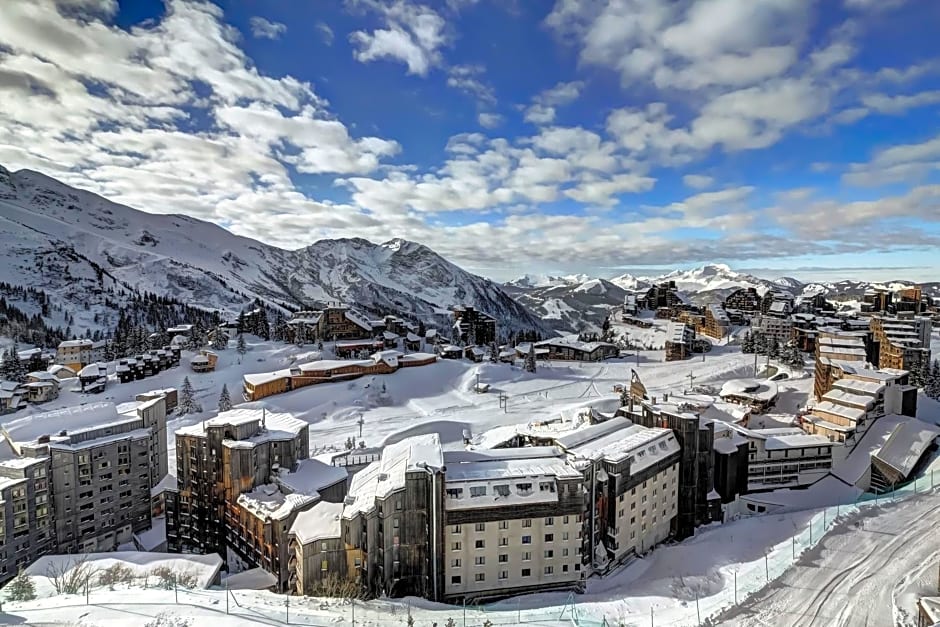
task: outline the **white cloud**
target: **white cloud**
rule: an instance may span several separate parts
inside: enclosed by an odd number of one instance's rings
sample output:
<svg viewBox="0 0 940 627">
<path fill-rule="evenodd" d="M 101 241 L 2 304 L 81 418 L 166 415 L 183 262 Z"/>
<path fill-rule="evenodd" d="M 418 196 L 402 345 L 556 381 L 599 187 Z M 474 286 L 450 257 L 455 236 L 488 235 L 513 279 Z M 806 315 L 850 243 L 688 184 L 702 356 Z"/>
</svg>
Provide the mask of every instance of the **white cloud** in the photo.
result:
<svg viewBox="0 0 940 627">
<path fill-rule="evenodd" d="M 899 114 L 904 112 L 911 108 L 926 106 L 932 104 L 940 103 L 940 90 L 933 90 L 910 95 L 896 95 L 890 96 L 883 94 L 874 94 L 863 97 L 862 102 L 865 106 L 879 113 L 892 114 Z"/>
<path fill-rule="evenodd" d="M 539 104 L 534 104 L 526 109 L 524 115 L 524 120 L 532 123 L 538 125 L 550 124 L 554 121 L 556 112 L 554 107 L 546 106 Z"/>
<path fill-rule="evenodd" d="M 259 16 L 252 16 L 249 21 L 250 28 L 253 36 L 257 38 L 273 39 L 278 39 L 286 32 L 287 28 L 285 24 L 278 22 L 271 21 Z"/>
<path fill-rule="evenodd" d="M 560 82 L 551 88 L 545 90 L 536 96 L 535 101 L 540 104 L 547 106 L 560 106 L 571 103 L 578 98 L 584 86 L 583 81 L 572 81 L 570 82 Z"/>
<path fill-rule="evenodd" d="M 485 128 L 493 129 L 499 126 L 503 123 L 504 119 L 502 115 L 496 113 L 486 112 L 482 112 L 478 114 L 478 123 Z"/>
<path fill-rule="evenodd" d="M 354 31 L 349 38 L 355 48 L 354 57 L 364 63 L 387 58 L 406 64 L 409 74 L 425 76 L 431 67 L 440 64 L 442 60 L 440 48 L 448 42 L 448 37 L 445 33 L 446 22 L 436 11 L 424 5 L 415 5 L 403 0 L 397 0 L 391 3 L 383 3 L 376 0 L 355 0 L 353 6 L 362 6 L 379 14 L 385 22 L 385 28 L 372 31 Z"/>
<path fill-rule="evenodd" d="M 318 21 L 314 26 L 324 44 L 328 46 L 332 46 L 335 37 L 332 28 L 326 23 L 322 21 Z"/>
<path fill-rule="evenodd" d="M 485 70 L 482 65 L 455 65 L 448 68 L 447 85 L 473 96 L 482 104 L 491 105 L 496 103 L 495 93 L 491 86 L 484 84 L 479 78 L 484 74 Z"/>
<path fill-rule="evenodd" d="M 683 176 L 683 184 L 694 189 L 704 189 L 712 186 L 714 182 L 714 178 L 706 175 L 694 174 L 691 174 Z"/>
<path fill-rule="evenodd" d="M 848 172 L 843 175 L 842 180 L 850 185 L 863 186 L 877 186 L 895 183 L 912 183 L 923 179 L 931 172 L 940 171 L 940 135 L 920 143 L 897 145 L 878 150 L 869 162 L 852 164 Z"/>
</svg>

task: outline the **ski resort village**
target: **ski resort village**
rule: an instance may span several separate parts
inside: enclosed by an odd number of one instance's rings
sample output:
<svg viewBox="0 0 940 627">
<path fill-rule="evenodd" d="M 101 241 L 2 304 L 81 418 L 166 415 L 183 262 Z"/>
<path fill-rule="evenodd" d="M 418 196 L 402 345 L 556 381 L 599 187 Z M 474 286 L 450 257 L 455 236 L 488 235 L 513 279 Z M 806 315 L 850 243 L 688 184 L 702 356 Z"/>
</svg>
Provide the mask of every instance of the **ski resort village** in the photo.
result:
<svg viewBox="0 0 940 627">
<path fill-rule="evenodd" d="M 803 609 L 772 602 L 791 573 L 815 560 L 848 575 L 848 559 L 828 544 L 848 534 L 864 546 L 885 518 L 901 532 L 937 512 L 940 373 L 936 359 L 938 307 L 916 288 L 870 289 L 848 309 L 819 296 L 743 286 L 704 306 L 694 305 L 671 279 L 626 294 L 595 331 L 564 333 L 514 326 L 465 303 L 424 317 L 371 316 L 355 303 L 327 302 L 320 307 L 293 311 L 257 304 L 226 320 L 216 312 L 158 328 L 124 318 L 108 337 L 63 339 L 54 346 L 7 345 L 2 363 L 0 576 L 5 580 L 3 611 L 37 622 L 78 604 L 95 624 L 127 624 L 119 609 L 130 593 L 174 616 L 241 623 L 353 624 L 563 624 L 749 624 L 748 615 L 774 625 Z M 932 624 L 940 604 L 934 578 L 940 546 L 934 533 L 923 548 L 911 550 L 892 593 L 859 611 L 906 625 Z M 826 616 L 826 603 L 820 600 L 815 616 Z"/>
</svg>

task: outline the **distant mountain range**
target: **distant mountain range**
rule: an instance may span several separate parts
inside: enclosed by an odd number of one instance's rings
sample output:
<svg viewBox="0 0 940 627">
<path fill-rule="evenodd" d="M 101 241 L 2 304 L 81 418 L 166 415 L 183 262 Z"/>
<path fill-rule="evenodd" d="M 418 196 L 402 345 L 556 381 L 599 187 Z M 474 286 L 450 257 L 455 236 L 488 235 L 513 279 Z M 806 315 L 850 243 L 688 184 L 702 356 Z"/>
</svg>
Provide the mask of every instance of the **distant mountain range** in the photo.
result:
<svg viewBox="0 0 940 627">
<path fill-rule="evenodd" d="M 551 325 L 512 298 L 500 284 L 465 271 L 423 245 L 396 238 L 379 245 L 362 239 L 320 240 L 305 248 L 289 251 L 236 235 L 216 225 L 186 216 L 145 213 L 69 186 L 40 173 L 25 170 L 12 173 L 0 166 L 0 282 L 43 289 L 56 304 L 73 313 L 72 330 L 111 329 L 121 305 L 121 294 L 137 291 L 169 296 L 202 308 L 234 314 L 257 297 L 275 306 L 310 307 L 330 301 L 346 301 L 374 316 L 390 313 L 423 320 L 432 327 L 447 324 L 450 307 L 470 304 L 498 318 L 502 329 L 551 331 Z"/>
<path fill-rule="evenodd" d="M 639 276 L 625 274 L 608 279 L 594 278 L 586 275 L 546 276 L 525 275 L 505 284 L 506 291 L 548 320 L 560 320 L 574 329 L 597 330 L 611 307 L 621 304 L 626 293 L 645 290 L 654 284 L 670 281 L 692 302 L 701 305 L 722 301 L 736 289 L 752 287 L 762 294 L 771 289 L 789 292 L 799 299 L 821 293 L 834 302 L 859 300 L 866 290 L 873 288 L 896 290 L 920 284 L 926 295 L 940 298 L 940 282 L 920 283 L 908 281 L 873 282 L 845 280 L 834 282 L 804 282 L 791 277 L 765 279 L 747 273 L 737 272 L 723 264 L 710 264 L 690 270 L 677 270 L 656 276 Z"/>
</svg>

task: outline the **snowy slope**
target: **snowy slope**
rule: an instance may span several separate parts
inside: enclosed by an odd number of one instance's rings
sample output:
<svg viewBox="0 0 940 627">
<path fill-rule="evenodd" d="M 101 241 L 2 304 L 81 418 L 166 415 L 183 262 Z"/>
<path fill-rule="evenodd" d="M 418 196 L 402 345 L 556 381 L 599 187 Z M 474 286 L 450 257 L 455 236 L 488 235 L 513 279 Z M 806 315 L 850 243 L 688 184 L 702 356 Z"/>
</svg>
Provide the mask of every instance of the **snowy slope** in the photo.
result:
<svg viewBox="0 0 940 627">
<path fill-rule="evenodd" d="M 622 304 L 627 292 L 621 287 L 608 280 L 594 278 L 584 275 L 571 275 L 563 277 L 531 277 L 527 276 L 503 285 L 506 291 L 519 301 L 537 313 L 559 330 L 599 332 L 602 324 L 611 308 Z"/>
<path fill-rule="evenodd" d="M 422 245 L 396 238 L 381 245 L 359 239 L 321 240 L 303 249 L 288 251 L 233 234 L 216 225 L 185 216 L 151 214 L 120 205 L 31 171 L 8 172 L 0 166 L 0 281 L 37 287 L 77 310 L 95 311 L 119 306 L 120 290 L 139 290 L 172 297 L 209 309 L 235 313 L 257 296 L 275 305 L 313 306 L 328 300 L 347 300 L 374 314 L 393 313 L 440 323 L 434 313 L 461 304 L 471 304 L 499 318 L 503 328 L 546 330 L 541 321 L 492 282 L 463 270 Z M 92 325 L 87 320 L 75 327 L 80 332 Z"/>
</svg>

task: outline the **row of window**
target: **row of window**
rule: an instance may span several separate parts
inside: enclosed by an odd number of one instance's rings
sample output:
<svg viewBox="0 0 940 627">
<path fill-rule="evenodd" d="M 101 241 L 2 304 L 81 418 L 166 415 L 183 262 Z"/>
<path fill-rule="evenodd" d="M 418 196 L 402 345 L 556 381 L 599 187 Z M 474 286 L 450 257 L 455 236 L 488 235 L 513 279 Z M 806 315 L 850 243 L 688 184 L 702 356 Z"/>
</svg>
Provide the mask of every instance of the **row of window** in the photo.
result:
<svg viewBox="0 0 940 627">
<path fill-rule="evenodd" d="M 462 558 L 451 558 L 450 562 L 451 568 L 458 568 L 462 567 Z M 553 559 L 555 556 L 555 551 L 552 549 L 543 550 L 543 559 Z M 481 566 L 486 564 L 486 560 L 485 556 L 476 556 L 474 559 L 474 565 Z M 526 562 L 532 560 L 532 552 L 526 551 L 521 553 L 521 561 Z M 509 554 L 502 553 L 498 555 L 498 563 L 509 563 Z M 569 548 L 562 548 L 560 557 L 569 557 Z M 580 554 L 580 547 L 577 547 L 577 554 Z"/>
<path fill-rule="evenodd" d="M 485 532 L 487 523 L 482 522 L 473 524 L 475 532 Z M 498 529 L 506 531 L 509 527 L 509 521 L 505 520 L 497 521 Z M 532 527 L 532 519 L 521 519 L 521 525 L 524 529 Z M 458 524 L 450 526 L 452 533 L 457 534 L 462 533 L 462 526 Z M 546 517 L 544 520 L 544 526 L 553 526 L 555 523 L 555 517 Z M 567 515 L 562 517 L 562 524 L 569 524 L 571 517 Z M 580 515 L 577 515 L 575 522 L 580 522 Z"/>
<path fill-rule="evenodd" d="M 485 539 L 476 539 L 474 542 L 474 549 L 485 549 Z M 532 544 L 532 535 L 523 535 L 521 538 L 521 544 L 526 545 Z M 462 543 L 458 541 L 451 542 L 451 550 L 458 551 L 462 549 Z M 549 533 L 544 535 L 544 542 L 549 543 L 554 542 L 554 533 Z M 509 539 L 502 536 L 499 540 L 499 546 L 509 546 Z M 570 537 L 569 532 L 562 532 L 562 541 L 568 541 Z M 580 538 L 580 531 L 576 537 Z"/>
<path fill-rule="evenodd" d="M 555 574 L 555 568 L 552 564 L 543 568 L 543 575 L 550 576 Z M 474 582 L 482 582 L 486 581 L 485 573 L 474 573 Z M 509 577 L 509 570 L 501 570 L 498 574 L 498 580 L 507 580 Z M 462 583 L 462 576 L 454 574 L 451 578 L 451 584 L 458 585 Z M 520 576 L 526 578 L 531 576 L 531 568 L 524 568 L 520 570 Z M 569 565 L 564 563 L 561 567 L 561 573 L 569 573 Z M 574 571 L 580 571 L 580 564 L 574 564 Z"/>
<path fill-rule="evenodd" d="M 522 496 L 527 496 L 532 494 L 534 490 L 534 484 L 531 482 L 519 482 L 514 485 L 517 493 Z M 510 484 L 499 484 L 492 487 L 492 494 L 496 496 L 509 497 L 511 488 Z M 486 496 L 488 492 L 488 486 L 471 486 L 469 489 L 469 496 L 473 498 Z M 549 481 L 537 483 L 539 492 L 556 493 L 556 486 L 555 482 Z M 448 498 L 457 499 L 463 498 L 464 489 L 460 487 L 446 489 L 446 494 Z"/>
</svg>

